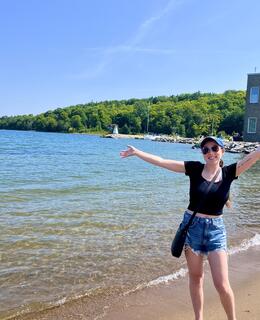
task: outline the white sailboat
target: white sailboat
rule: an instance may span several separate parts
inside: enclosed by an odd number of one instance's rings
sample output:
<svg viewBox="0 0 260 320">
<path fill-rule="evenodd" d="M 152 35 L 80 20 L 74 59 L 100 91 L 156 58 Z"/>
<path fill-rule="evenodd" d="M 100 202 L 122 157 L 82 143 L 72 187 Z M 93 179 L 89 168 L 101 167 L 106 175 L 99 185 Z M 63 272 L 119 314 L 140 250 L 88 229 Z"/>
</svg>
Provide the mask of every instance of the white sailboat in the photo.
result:
<svg viewBox="0 0 260 320">
<path fill-rule="evenodd" d="M 154 134 L 150 134 L 149 131 L 149 116 L 150 106 L 150 102 L 149 105 L 147 107 L 147 134 L 144 135 L 144 139 L 147 140 L 155 140 L 159 137 L 161 136 L 159 136 Z"/>
</svg>

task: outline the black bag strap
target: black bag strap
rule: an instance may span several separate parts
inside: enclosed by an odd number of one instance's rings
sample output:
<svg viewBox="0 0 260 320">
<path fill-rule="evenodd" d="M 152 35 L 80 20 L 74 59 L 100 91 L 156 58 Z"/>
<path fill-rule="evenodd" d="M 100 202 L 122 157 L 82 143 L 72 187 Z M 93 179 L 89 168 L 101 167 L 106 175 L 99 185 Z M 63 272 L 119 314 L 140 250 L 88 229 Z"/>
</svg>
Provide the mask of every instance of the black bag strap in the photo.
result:
<svg viewBox="0 0 260 320">
<path fill-rule="evenodd" d="M 186 232 L 187 232 L 190 225 L 192 224 L 193 220 L 198 212 L 199 212 L 199 210 L 203 202 L 210 190 L 220 172 L 221 168 L 216 172 L 216 173 L 214 177 L 213 178 L 205 191 L 204 195 L 201 200 L 197 208 L 193 213 L 189 221 L 185 227 L 186 228 L 184 228 Z"/>
</svg>

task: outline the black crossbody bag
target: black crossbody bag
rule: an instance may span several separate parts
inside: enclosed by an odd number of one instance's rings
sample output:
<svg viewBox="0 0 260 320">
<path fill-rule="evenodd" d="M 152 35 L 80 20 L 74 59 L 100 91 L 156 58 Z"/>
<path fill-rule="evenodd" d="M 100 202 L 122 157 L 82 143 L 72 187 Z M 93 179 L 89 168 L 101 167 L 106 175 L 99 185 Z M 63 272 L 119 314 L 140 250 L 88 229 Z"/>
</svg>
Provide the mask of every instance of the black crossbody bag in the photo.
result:
<svg viewBox="0 0 260 320">
<path fill-rule="evenodd" d="M 197 208 L 193 213 L 187 224 L 185 226 L 181 226 L 181 223 L 176 233 L 171 245 L 171 252 L 173 256 L 178 258 L 181 256 L 183 249 L 188 230 L 200 208 L 203 202 L 211 188 L 216 179 L 219 174 L 220 170 L 218 170 L 208 186 Z"/>
</svg>

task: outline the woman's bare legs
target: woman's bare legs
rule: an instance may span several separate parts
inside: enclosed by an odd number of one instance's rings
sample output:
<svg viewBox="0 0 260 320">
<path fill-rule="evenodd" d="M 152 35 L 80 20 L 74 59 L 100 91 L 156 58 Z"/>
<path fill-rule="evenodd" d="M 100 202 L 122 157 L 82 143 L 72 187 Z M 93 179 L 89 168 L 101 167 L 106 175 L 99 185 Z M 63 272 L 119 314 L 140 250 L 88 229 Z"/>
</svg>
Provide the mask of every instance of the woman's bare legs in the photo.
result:
<svg viewBox="0 0 260 320">
<path fill-rule="evenodd" d="M 227 252 L 220 250 L 222 251 L 214 251 L 209 254 L 208 259 L 210 265 L 213 281 L 216 288 L 219 294 L 221 302 L 227 315 L 228 320 L 236 320 L 235 309 L 234 295 L 229 282 L 228 273 L 228 269 Z"/>
<path fill-rule="evenodd" d="M 195 315 L 195 320 L 203 320 L 203 305 L 204 301 L 203 288 L 203 280 L 204 276 L 203 267 L 203 257 L 199 256 L 192 252 L 193 251 L 189 248 L 188 247 L 185 251 L 186 258 L 189 272 L 189 285 L 191 298 Z"/>
</svg>

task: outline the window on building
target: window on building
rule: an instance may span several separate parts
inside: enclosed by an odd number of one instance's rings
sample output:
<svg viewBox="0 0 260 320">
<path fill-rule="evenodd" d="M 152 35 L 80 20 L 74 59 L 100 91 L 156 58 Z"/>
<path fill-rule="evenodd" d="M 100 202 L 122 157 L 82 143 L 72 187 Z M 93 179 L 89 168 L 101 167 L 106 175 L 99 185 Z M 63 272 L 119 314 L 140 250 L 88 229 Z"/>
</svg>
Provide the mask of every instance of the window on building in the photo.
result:
<svg viewBox="0 0 260 320">
<path fill-rule="evenodd" d="M 259 101 L 259 87 L 251 87 L 250 90 L 250 103 L 258 103 Z"/>
<path fill-rule="evenodd" d="M 257 118 L 255 117 L 249 117 L 248 120 L 248 128 L 247 132 L 250 133 L 256 133 L 257 122 Z"/>
</svg>

